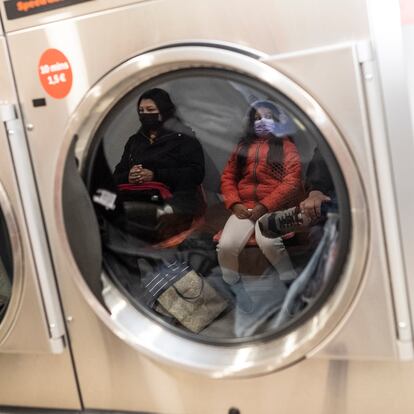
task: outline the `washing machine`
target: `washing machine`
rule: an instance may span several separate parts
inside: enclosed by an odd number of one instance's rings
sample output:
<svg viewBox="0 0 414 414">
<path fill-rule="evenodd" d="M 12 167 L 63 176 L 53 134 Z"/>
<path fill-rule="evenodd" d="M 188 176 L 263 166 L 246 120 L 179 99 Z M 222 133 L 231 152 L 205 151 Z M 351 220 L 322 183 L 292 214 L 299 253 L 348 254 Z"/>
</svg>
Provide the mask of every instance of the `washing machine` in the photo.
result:
<svg viewBox="0 0 414 414">
<path fill-rule="evenodd" d="M 29 154 L 11 68 L 6 40 L 3 33 L 0 37 L 1 73 L 0 77 L 1 91 L 1 112 L 2 126 L 0 134 L 1 144 L 0 202 L 1 206 L 0 220 L 1 236 L 0 283 L 1 287 L 0 324 L 1 403 L 2 405 L 53 406 L 72 408 L 80 407 L 79 395 L 65 331 L 64 320 L 46 236 Z"/>
<path fill-rule="evenodd" d="M 3 1 L 2 14 L 34 177 L 63 308 L 83 408 L 165 413 L 285 412 L 371 412 L 398 408 L 407 413 L 412 399 L 405 381 L 412 371 L 412 356 L 412 316 L 409 291 L 411 265 L 409 239 L 414 233 L 408 215 L 413 203 L 407 192 L 412 143 L 404 78 L 394 76 L 400 57 L 398 1 L 385 1 L 380 5 L 360 0 L 337 2 L 320 0 L 316 2 L 265 0 L 258 5 L 248 1 L 193 0 L 113 1 L 100 0 L 47 2 Z M 273 237 L 288 257 L 296 277 L 285 282 L 283 272 L 268 262 L 254 240 L 240 254 L 241 287 L 254 306 L 249 310 L 222 279 L 223 267 L 217 262 L 217 240 L 229 215 L 220 186 L 222 173 L 235 149 L 243 147 L 247 131 L 263 107 L 269 108 L 282 131 L 275 136 L 292 148 L 292 164 L 299 166 L 285 201 L 267 210 L 283 218 L 313 191 L 323 190 L 308 184 L 313 171 L 329 184 L 327 210 L 321 220 Z M 123 160 L 141 159 L 143 152 L 128 153 L 128 138 L 140 136 L 151 149 L 158 136 L 151 137 L 139 120 L 145 98 L 159 110 L 166 135 L 188 143 L 141 165 L 173 192 L 164 199 L 176 201 L 174 174 L 191 183 L 192 196 L 198 200 L 187 221 L 158 194 L 150 196 L 151 214 L 146 217 L 141 202 L 127 200 L 120 185 L 139 192 L 149 188 L 131 188 L 128 173 L 121 184 L 115 178 Z M 168 117 L 161 110 L 165 100 L 140 97 L 161 90 L 169 96 L 177 113 Z M 178 159 L 185 166 L 160 172 L 164 157 Z M 258 150 L 253 162 L 276 168 Z M 191 142 L 202 155 L 197 166 L 188 148 Z M 212 310 L 206 304 L 214 296 L 221 305 Z M 154 291 L 159 276 L 168 286 Z M 383 43 L 385 25 L 392 35 Z M 279 180 L 288 177 L 287 163 Z M 404 398 L 397 399 L 395 390 L 403 391 Z M 172 227 L 164 217 L 177 219 Z M 167 228 L 169 235 L 152 232 Z"/>
</svg>

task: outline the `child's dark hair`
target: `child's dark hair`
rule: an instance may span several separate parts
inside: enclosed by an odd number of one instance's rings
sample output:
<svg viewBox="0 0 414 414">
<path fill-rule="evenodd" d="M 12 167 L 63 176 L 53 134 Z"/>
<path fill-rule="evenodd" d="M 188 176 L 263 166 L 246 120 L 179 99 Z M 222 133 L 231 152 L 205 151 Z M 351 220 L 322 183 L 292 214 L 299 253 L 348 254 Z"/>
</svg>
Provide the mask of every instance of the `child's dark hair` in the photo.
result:
<svg viewBox="0 0 414 414">
<path fill-rule="evenodd" d="M 239 180 L 242 176 L 246 163 L 248 151 L 250 146 L 257 138 L 254 128 L 255 116 L 258 108 L 267 108 L 271 110 L 275 122 L 279 122 L 281 113 L 278 108 L 270 101 L 258 101 L 257 103 L 253 104 L 249 111 L 247 126 L 244 134 L 239 143 L 239 147 L 237 155 L 237 176 Z M 282 139 L 273 136 L 268 140 L 269 150 L 267 156 L 267 163 L 274 176 L 277 180 L 282 181 L 284 174 L 283 157 L 284 159 L 283 143 Z"/>
</svg>

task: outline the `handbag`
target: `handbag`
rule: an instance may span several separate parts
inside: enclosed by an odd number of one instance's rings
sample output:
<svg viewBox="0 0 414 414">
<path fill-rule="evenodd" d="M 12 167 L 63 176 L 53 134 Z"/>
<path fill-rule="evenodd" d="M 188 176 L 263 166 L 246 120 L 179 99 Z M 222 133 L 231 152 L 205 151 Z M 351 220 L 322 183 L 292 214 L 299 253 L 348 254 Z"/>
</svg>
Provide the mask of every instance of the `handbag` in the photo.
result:
<svg viewBox="0 0 414 414">
<path fill-rule="evenodd" d="M 166 313 L 173 317 L 191 332 L 198 333 L 214 321 L 228 306 L 227 301 L 201 276 L 195 271 L 191 267 L 187 262 L 180 262 L 176 261 L 171 263 L 165 263 L 157 267 L 154 272 L 145 277 L 145 292 L 142 299 L 148 305 L 156 310 L 161 306 L 161 313 Z"/>
<path fill-rule="evenodd" d="M 153 181 L 140 184 L 121 184 L 117 186 L 119 203 L 122 208 L 124 225 L 125 230 L 137 236 L 150 242 L 158 242 L 163 239 L 164 235 L 161 230 L 160 221 L 156 210 L 165 204 L 165 200 L 171 199 L 172 195 L 169 189 L 163 183 Z"/>
<path fill-rule="evenodd" d="M 163 184 L 164 183 L 152 181 L 140 184 L 121 184 L 117 186 L 120 202 L 142 202 L 158 204 L 163 205 L 164 201 L 171 198 L 172 194 L 168 187 Z"/>
</svg>

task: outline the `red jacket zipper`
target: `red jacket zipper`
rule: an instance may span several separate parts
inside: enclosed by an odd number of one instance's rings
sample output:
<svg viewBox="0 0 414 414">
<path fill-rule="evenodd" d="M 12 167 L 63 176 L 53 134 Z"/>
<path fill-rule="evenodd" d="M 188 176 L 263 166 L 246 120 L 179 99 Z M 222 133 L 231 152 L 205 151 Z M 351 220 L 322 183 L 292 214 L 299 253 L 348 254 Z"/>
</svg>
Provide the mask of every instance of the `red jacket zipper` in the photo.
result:
<svg viewBox="0 0 414 414">
<path fill-rule="evenodd" d="M 259 158 L 259 153 L 262 142 L 259 142 L 257 145 L 256 153 L 255 158 L 253 172 L 254 181 L 255 183 L 253 191 L 253 198 L 255 201 L 259 201 L 257 199 L 257 183 L 258 185 L 257 178 L 257 174 L 256 172 L 258 164 Z"/>
</svg>

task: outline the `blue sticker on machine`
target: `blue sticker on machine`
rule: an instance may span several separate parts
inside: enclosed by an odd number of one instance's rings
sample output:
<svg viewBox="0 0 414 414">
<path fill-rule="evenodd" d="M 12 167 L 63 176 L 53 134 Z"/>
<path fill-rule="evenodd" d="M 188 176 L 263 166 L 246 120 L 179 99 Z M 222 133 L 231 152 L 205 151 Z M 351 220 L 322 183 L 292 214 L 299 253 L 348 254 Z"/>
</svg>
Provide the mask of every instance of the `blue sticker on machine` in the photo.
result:
<svg viewBox="0 0 414 414">
<path fill-rule="evenodd" d="M 92 0 L 7 0 L 4 2 L 7 18 L 10 20 L 28 16 L 34 14 L 41 13 L 56 9 L 73 5 Z"/>
</svg>

